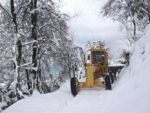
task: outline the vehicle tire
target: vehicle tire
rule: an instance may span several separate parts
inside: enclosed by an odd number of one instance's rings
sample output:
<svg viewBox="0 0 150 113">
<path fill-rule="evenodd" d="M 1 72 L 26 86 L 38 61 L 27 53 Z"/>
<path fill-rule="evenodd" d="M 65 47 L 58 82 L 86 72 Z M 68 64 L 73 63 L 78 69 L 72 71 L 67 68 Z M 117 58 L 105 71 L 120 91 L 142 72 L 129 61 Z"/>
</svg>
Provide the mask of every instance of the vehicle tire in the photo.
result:
<svg viewBox="0 0 150 113">
<path fill-rule="evenodd" d="M 114 81 L 114 76 L 112 72 L 109 72 L 109 75 L 111 79 L 111 82 L 113 85 Z"/>
<path fill-rule="evenodd" d="M 117 75 L 116 77 L 117 73 L 116 70 L 113 74 L 114 78 L 114 80 L 117 80 Z"/>
<path fill-rule="evenodd" d="M 106 90 L 111 90 L 112 89 L 111 82 L 111 77 L 108 75 L 106 75 L 105 78 L 105 84 Z"/>
<path fill-rule="evenodd" d="M 71 78 L 70 84 L 71 86 L 71 92 L 73 96 L 76 96 L 78 94 L 79 90 L 79 85 L 78 81 L 76 77 L 75 77 Z"/>
<path fill-rule="evenodd" d="M 121 71 L 121 69 L 118 69 L 117 72 L 120 73 Z"/>
</svg>

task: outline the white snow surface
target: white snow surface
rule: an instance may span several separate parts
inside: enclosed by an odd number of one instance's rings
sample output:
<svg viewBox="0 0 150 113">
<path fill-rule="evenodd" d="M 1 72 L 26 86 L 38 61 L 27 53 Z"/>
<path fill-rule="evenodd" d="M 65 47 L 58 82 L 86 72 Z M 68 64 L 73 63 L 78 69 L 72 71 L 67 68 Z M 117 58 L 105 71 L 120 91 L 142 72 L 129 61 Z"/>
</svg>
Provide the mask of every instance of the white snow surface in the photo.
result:
<svg viewBox="0 0 150 113">
<path fill-rule="evenodd" d="M 103 89 L 84 89 L 80 90 L 79 94 L 75 97 L 72 96 L 70 90 L 70 86 L 69 81 L 63 84 L 59 90 L 55 92 L 47 94 L 38 94 L 38 92 L 34 92 L 33 96 L 25 98 L 18 102 L 14 104 L 2 112 L 3 113 L 150 113 L 150 87 L 149 89 L 150 79 L 150 26 L 146 29 L 146 33 L 144 37 L 137 41 L 132 51 L 131 59 L 129 67 L 125 67 L 121 73 L 120 72 L 119 78 L 113 86 L 113 90 L 109 91 L 107 91 Z"/>
</svg>

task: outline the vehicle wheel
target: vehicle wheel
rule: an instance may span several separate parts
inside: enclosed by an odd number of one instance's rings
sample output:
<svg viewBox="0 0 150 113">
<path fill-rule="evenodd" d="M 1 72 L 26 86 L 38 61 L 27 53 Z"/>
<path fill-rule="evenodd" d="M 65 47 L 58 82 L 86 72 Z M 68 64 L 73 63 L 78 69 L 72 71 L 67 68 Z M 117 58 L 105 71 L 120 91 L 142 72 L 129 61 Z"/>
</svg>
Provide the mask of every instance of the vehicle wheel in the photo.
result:
<svg viewBox="0 0 150 113">
<path fill-rule="evenodd" d="M 114 81 L 114 76 L 112 72 L 109 72 L 109 75 L 111 79 L 111 82 L 113 85 Z"/>
<path fill-rule="evenodd" d="M 117 72 L 116 71 L 113 73 L 114 81 L 117 80 L 117 75 L 116 77 Z"/>
<path fill-rule="evenodd" d="M 106 75 L 105 78 L 105 83 L 106 91 L 107 89 L 110 90 L 112 89 L 111 82 L 111 77 L 108 75 Z"/>
<path fill-rule="evenodd" d="M 78 94 L 79 90 L 79 85 L 78 81 L 76 77 L 75 77 L 71 78 L 70 84 L 71 86 L 71 92 L 73 96 L 76 96 Z"/>
</svg>

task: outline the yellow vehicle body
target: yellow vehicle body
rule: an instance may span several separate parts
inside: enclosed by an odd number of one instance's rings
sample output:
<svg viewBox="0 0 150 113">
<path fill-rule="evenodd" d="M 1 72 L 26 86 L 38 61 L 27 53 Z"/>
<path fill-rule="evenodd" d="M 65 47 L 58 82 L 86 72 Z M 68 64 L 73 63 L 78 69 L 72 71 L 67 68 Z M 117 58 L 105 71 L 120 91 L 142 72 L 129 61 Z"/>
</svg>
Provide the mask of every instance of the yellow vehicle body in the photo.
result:
<svg viewBox="0 0 150 113">
<path fill-rule="evenodd" d="M 107 49 L 101 48 L 91 48 L 90 50 L 91 54 L 90 63 L 85 63 L 86 77 L 86 81 L 84 82 L 79 82 L 79 88 L 88 88 L 99 87 L 103 87 L 105 86 L 103 82 L 101 81 L 100 80 L 101 77 L 104 78 L 104 76 L 108 74 L 108 56 Z M 99 55 L 101 55 L 97 53 L 102 53 L 103 56 L 102 60 L 99 60 L 99 59 L 94 62 L 93 60 L 95 59 L 93 58 L 94 56 L 93 54 L 94 52 L 98 54 Z"/>
<path fill-rule="evenodd" d="M 110 78 L 111 79 L 108 73 L 108 54 L 107 49 L 101 48 L 91 48 L 90 51 L 90 55 L 88 55 L 87 60 L 85 62 L 84 67 L 85 65 L 86 77 L 86 81 L 84 82 L 79 82 L 76 76 L 72 77 L 70 81 L 72 95 L 75 96 L 78 94 L 79 90 L 79 89 L 84 88 L 99 88 L 104 87 L 109 90 L 111 90 L 111 82 Z"/>
</svg>

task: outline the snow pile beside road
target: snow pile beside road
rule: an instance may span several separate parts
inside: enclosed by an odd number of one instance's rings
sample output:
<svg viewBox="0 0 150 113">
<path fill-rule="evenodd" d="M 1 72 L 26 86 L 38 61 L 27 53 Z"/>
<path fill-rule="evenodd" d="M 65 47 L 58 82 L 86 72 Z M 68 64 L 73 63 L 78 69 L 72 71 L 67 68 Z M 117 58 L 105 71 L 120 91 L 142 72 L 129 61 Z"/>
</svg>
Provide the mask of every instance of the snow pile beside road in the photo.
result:
<svg viewBox="0 0 150 113">
<path fill-rule="evenodd" d="M 147 28 L 145 36 L 140 39 L 140 40 L 136 42 L 135 46 L 133 49 L 131 57 L 130 65 L 120 73 L 119 80 L 114 84 L 113 89 L 112 91 L 106 91 L 103 89 L 100 90 L 92 89 L 91 90 L 87 89 L 81 90 L 77 96 L 75 98 L 71 95 L 69 82 L 68 82 L 62 86 L 59 90 L 53 93 L 42 95 L 36 93 L 31 97 L 22 100 L 16 103 L 1 113 L 150 113 L 150 90 L 149 86 L 150 82 L 150 48 L 150 25 L 149 28 Z"/>
<path fill-rule="evenodd" d="M 34 91 L 33 95 L 31 96 L 33 97 L 28 97 L 25 99 L 23 99 L 17 102 L 2 112 L 3 113 L 57 113 L 68 104 L 66 103 L 73 99 L 72 95 L 70 93 L 70 89 L 66 88 L 67 87 L 70 85 L 67 83 L 65 84 L 63 84 L 61 88 L 57 91 L 52 93 L 46 94 L 39 94 L 38 91 Z"/>
<path fill-rule="evenodd" d="M 112 109 L 115 110 L 116 113 L 139 113 L 150 113 L 150 106 L 149 108 L 150 102 L 150 97 L 149 99 L 150 91 L 149 85 L 150 83 L 150 60 L 150 25 L 146 30 L 145 36 L 141 38 L 141 39 L 137 41 L 132 51 L 129 67 L 126 69 L 124 73 L 122 71 L 121 77 L 119 81 L 116 85 L 110 97 L 109 97 L 112 103 L 113 104 L 109 104 L 115 107 Z"/>
</svg>

